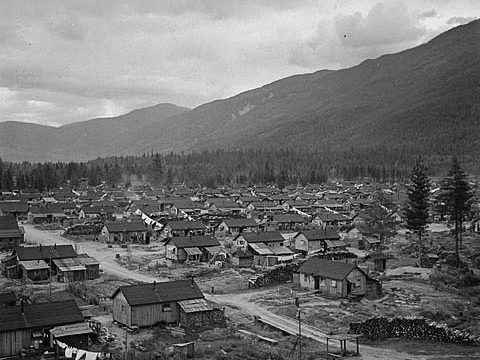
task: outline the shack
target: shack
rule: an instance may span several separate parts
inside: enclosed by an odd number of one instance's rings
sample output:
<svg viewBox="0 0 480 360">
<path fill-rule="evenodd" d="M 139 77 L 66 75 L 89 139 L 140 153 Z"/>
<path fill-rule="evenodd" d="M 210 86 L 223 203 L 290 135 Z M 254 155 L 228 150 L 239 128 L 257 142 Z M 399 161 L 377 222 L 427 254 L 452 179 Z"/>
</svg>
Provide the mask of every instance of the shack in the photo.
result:
<svg viewBox="0 0 480 360">
<path fill-rule="evenodd" d="M 208 312 L 214 311 L 210 306 L 202 307 L 204 304 L 204 296 L 193 279 L 190 280 L 184 280 L 164 282 L 158 282 L 119 287 L 112 296 L 113 302 L 113 320 L 130 327 L 135 326 L 141 327 L 154 325 L 160 323 L 179 324 L 182 320 L 182 324 L 188 322 L 189 313 Z M 214 321 L 215 316 L 205 316 L 203 319 L 205 327 L 208 321 Z M 193 306 L 191 300 L 198 300 L 194 303 L 200 306 L 193 312 L 191 305 Z M 195 326 L 199 325 L 197 320 L 194 320 Z"/>
</svg>

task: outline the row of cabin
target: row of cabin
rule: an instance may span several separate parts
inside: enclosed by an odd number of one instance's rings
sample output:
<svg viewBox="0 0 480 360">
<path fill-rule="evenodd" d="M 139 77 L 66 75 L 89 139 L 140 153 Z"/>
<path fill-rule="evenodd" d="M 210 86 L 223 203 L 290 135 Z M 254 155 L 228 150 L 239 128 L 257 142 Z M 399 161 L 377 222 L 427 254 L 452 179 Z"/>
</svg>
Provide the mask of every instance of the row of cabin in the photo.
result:
<svg viewBox="0 0 480 360">
<path fill-rule="evenodd" d="M 25 282 L 39 282 L 46 281 L 54 277 L 57 281 L 68 282 L 80 281 L 96 279 L 100 276 L 99 262 L 86 254 L 77 254 L 72 245 L 57 245 L 47 246 L 41 245 L 39 246 L 19 246 L 7 257 L 1 260 L 1 272 L 7 277 L 12 278 L 21 279 Z"/>
</svg>

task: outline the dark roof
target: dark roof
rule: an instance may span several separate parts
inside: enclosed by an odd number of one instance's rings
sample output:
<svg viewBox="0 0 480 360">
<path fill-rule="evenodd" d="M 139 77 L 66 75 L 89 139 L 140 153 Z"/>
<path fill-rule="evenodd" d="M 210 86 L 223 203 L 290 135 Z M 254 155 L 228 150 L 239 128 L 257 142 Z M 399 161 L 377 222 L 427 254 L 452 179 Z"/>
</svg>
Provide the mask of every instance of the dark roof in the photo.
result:
<svg viewBox="0 0 480 360">
<path fill-rule="evenodd" d="M 201 247 L 205 247 L 220 246 L 219 241 L 215 237 L 211 236 L 193 236 L 189 237 L 173 237 L 167 240 L 164 244 L 172 243 L 178 248 Z"/>
<path fill-rule="evenodd" d="M 7 214 L 5 215 L 0 215 L 0 231 L 5 231 L 3 230 L 12 231 L 16 231 L 20 232 L 17 221 L 16 220 L 13 214 Z"/>
<path fill-rule="evenodd" d="M 331 261 L 313 257 L 304 262 L 302 266 L 298 270 L 299 273 L 310 274 L 321 276 L 327 278 L 338 280 L 342 280 L 348 276 L 348 275 L 356 266 L 355 264 L 336 261 Z"/>
<path fill-rule="evenodd" d="M 26 202 L 16 201 L 2 201 L 4 202 L 0 202 L 0 210 L 4 213 L 21 212 L 25 213 L 29 211 L 29 206 Z"/>
<path fill-rule="evenodd" d="M 60 245 L 44 246 L 43 245 L 30 247 L 22 246 L 18 247 L 15 251 L 20 261 L 33 260 L 43 260 L 56 259 L 63 258 L 76 257 L 77 255 L 72 245 Z"/>
<path fill-rule="evenodd" d="M 119 287 L 112 296 L 113 299 L 118 292 L 122 292 L 126 299 L 129 305 L 134 306 L 168 302 L 186 300 L 200 298 L 204 297 L 202 293 L 195 282 L 191 280 L 179 280 L 177 281 L 151 283 L 147 283 L 138 285 L 124 286 Z"/>
<path fill-rule="evenodd" d="M 266 231 L 264 232 L 259 232 L 243 233 L 237 236 L 243 236 L 244 239 L 249 243 L 265 243 L 272 242 L 285 241 L 284 237 L 283 237 L 279 231 Z"/>
<path fill-rule="evenodd" d="M 297 214 L 276 214 L 278 215 L 273 215 L 272 220 L 273 221 L 280 223 L 289 223 L 293 222 L 302 223 L 306 222 L 306 221 L 301 215 Z"/>
<path fill-rule="evenodd" d="M 202 229 L 206 229 L 206 226 L 200 221 L 170 221 L 172 222 L 168 222 L 168 226 L 170 226 L 172 230 L 183 230 Z"/>
<path fill-rule="evenodd" d="M 24 314 L 22 314 L 21 305 L 5 307 L 0 309 L 0 332 L 23 329 L 40 328 L 44 328 L 74 323 L 83 322 L 84 319 L 75 301 L 64 301 L 62 302 L 51 302 L 31 304 L 24 304 Z"/>
<path fill-rule="evenodd" d="M 339 235 L 336 231 L 329 229 L 320 229 L 318 230 L 303 230 L 298 234 L 303 234 L 307 239 L 308 240 L 312 241 L 313 240 L 337 240 L 341 237 Z"/>
<path fill-rule="evenodd" d="M 0 293 L 0 307 L 7 304 L 14 303 L 16 302 L 17 298 L 15 293 L 10 291 L 11 292 L 4 292 Z"/>
<path fill-rule="evenodd" d="M 110 233 L 120 232 L 131 231 L 131 232 L 138 231 L 146 231 L 147 227 L 143 221 L 141 222 L 137 221 L 133 221 L 131 222 L 106 222 L 105 225 Z"/>
<path fill-rule="evenodd" d="M 225 219 L 223 222 L 229 227 L 255 227 L 259 225 L 252 219 L 242 219 L 238 218 L 240 219 Z"/>
</svg>

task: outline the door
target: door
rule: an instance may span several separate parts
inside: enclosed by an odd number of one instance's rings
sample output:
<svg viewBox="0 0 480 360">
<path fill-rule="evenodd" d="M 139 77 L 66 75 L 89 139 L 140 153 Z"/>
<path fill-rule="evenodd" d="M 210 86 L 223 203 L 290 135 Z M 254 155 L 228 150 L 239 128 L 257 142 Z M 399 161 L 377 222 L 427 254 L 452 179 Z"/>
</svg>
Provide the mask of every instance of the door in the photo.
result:
<svg viewBox="0 0 480 360">
<path fill-rule="evenodd" d="M 319 289 L 319 285 L 320 281 L 319 277 L 314 277 L 314 289 L 317 289 L 315 290 Z"/>
</svg>

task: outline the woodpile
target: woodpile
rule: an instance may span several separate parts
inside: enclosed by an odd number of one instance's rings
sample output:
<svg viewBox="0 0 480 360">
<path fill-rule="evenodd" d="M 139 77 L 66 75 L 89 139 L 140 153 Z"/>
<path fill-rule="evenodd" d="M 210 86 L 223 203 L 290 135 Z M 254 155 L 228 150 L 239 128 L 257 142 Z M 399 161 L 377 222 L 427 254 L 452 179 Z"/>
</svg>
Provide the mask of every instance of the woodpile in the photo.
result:
<svg viewBox="0 0 480 360">
<path fill-rule="evenodd" d="M 349 333 L 358 334 L 363 334 L 368 338 L 373 340 L 391 338 L 402 338 L 418 340 L 423 340 L 437 342 L 452 343 L 464 345 L 480 346 L 480 337 L 471 334 L 467 332 L 453 329 L 444 324 L 440 324 L 421 317 L 400 317 L 396 318 L 374 317 L 358 323 L 351 323 Z"/>
<path fill-rule="evenodd" d="M 289 264 L 276 267 L 262 274 L 260 274 L 250 277 L 249 282 L 249 288 L 255 288 L 272 285 L 280 284 L 289 282 L 293 280 L 293 275 L 298 269 L 300 265 L 298 262 L 294 264 Z"/>
</svg>

